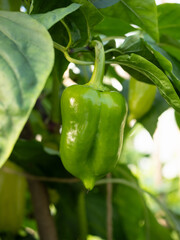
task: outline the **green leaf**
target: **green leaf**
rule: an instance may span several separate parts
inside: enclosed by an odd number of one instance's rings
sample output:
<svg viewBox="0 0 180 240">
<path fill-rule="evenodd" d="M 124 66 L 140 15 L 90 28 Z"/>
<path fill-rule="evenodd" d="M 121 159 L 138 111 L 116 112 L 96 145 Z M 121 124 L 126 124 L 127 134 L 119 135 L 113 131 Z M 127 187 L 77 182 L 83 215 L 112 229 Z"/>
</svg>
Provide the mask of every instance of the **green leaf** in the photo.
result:
<svg viewBox="0 0 180 240">
<path fill-rule="evenodd" d="M 78 9 L 78 10 L 74 12 L 70 15 L 65 18 L 64 21 L 66 25 L 66 28 L 69 33 L 70 37 L 69 47 L 75 48 L 76 47 L 80 47 L 86 45 L 89 39 L 90 35 L 90 27 L 84 14 L 81 10 L 82 9 Z"/>
<path fill-rule="evenodd" d="M 59 156 L 59 152 L 54 151 L 54 154 L 49 154 L 50 151 L 49 151 L 43 147 L 42 143 L 38 142 L 34 140 L 18 140 L 10 156 L 10 160 L 22 167 L 25 171 L 31 174 L 39 176 L 52 177 L 69 177 L 71 176 L 64 168 L 62 164 Z M 58 183 L 53 183 L 56 184 Z"/>
<path fill-rule="evenodd" d="M 175 58 L 179 61 L 180 61 L 180 45 L 179 41 L 172 38 L 168 36 L 163 35 L 160 40 L 160 43 L 158 45 L 163 49 L 169 54 Z"/>
<path fill-rule="evenodd" d="M 154 42 L 150 41 L 146 42 L 145 43 L 149 50 L 155 57 L 159 63 L 161 67 L 165 73 L 173 83 L 174 85 L 180 93 L 180 65 L 179 61 L 178 61 L 171 56 L 165 51 L 161 48 Z"/>
<path fill-rule="evenodd" d="M 148 36 L 150 35 L 145 35 L 144 39 L 142 38 L 138 35 L 132 35 L 134 36 L 127 37 L 124 42 L 120 47 L 120 51 L 122 54 L 126 54 L 135 53 L 145 58 L 152 63 L 162 70 L 173 83 L 175 86 L 179 91 L 180 93 L 180 64 L 176 59 L 171 56 L 165 51 L 157 45 L 153 39 Z M 147 77 L 143 77 L 138 73 L 134 70 L 132 70 L 126 67 L 123 68 L 129 72 L 129 73 L 140 81 L 148 82 L 149 81 Z"/>
<path fill-rule="evenodd" d="M 166 110 L 169 108 L 168 104 L 166 102 L 159 93 L 158 91 L 156 95 L 156 96 L 150 111 L 139 120 L 138 120 L 147 130 L 151 135 L 152 137 L 156 129 L 159 116 Z"/>
<path fill-rule="evenodd" d="M 72 1 L 80 4 L 82 4 L 81 9 L 83 12 L 87 20 L 89 27 L 92 28 L 97 25 L 97 24 L 103 20 L 103 17 L 99 10 L 90 2 L 86 0 L 74 0 Z"/>
<path fill-rule="evenodd" d="M 55 36 L 54 35 L 59 36 L 61 36 L 57 38 L 61 41 L 56 41 L 60 44 L 63 45 L 64 39 L 68 46 L 69 47 L 79 47 L 84 45 L 88 42 L 90 33 L 90 27 L 91 25 L 96 23 L 94 15 L 97 17 L 97 11 L 94 7 L 90 9 L 89 13 L 87 14 L 88 9 L 82 6 L 84 5 L 81 4 L 73 3 L 74 5 L 72 6 L 80 6 L 75 10 L 77 11 L 72 12 L 63 19 L 64 25 L 63 27 L 62 24 L 58 23 L 51 28 L 54 28 L 49 30 L 53 33 L 53 37 Z M 53 0 L 46 3 L 42 0 L 35 0 L 34 5 L 33 13 L 45 13 L 49 11 L 49 10 L 54 11 L 53 9 L 60 8 L 64 8 L 71 2 L 68 0 L 63 0 L 59 1 Z M 69 40 L 69 45 L 67 40 L 67 39 Z M 77 0 L 76 2 L 80 2 L 80 0 L 79 1 Z M 91 20 L 91 24 L 89 25 L 90 21 Z M 48 18 L 47 16 L 47 20 L 48 22 Z M 90 5 L 87 6 L 90 7 Z M 92 20 L 93 17 L 93 22 Z M 68 34 L 68 39 L 67 37 Z"/>
<path fill-rule="evenodd" d="M 97 25 L 95 26 L 94 31 L 97 33 L 103 34 L 107 36 L 123 36 L 127 33 L 136 30 L 135 28 L 134 28 L 128 23 L 120 19 L 111 17 L 105 17 L 103 21 Z"/>
<path fill-rule="evenodd" d="M 98 8 L 105 8 L 111 6 L 120 1 L 121 0 L 110 0 L 112 1 L 106 0 L 90 0 L 94 5 L 95 6 Z"/>
<path fill-rule="evenodd" d="M 131 55 L 123 55 L 116 58 L 115 58 L 114 62 L 123 66 L 126 66 L 130 68 L 134 69 L 149 78 L 158 88 L 161 94 L 168 103 L 171 106 L 175 109 L 180 112 L 180 101 L 179 97 L 174 89 L 174 88 L 170 81 L 164 73 L 158 68 L 153 64 L 144 58 L 138 55 L 132 53 Z"/>
<path fill-rule="evenodd" d="M 119 217 L 118 219 L 119 225 L 121 224 L 125 233 L 126 238 L 121 238 L 131 240 L 138 239 L 142 240 L 147 239 L 160 239 L 169 240 L 171 239 L 169 230 L 159 224 L 148 207 L 146 203 L 145 198 L 136 178 L 135 178 L 127 167 L 121 163 L 113 172 L 113 177 L 121 184 L 113 184 L 113 199 L 115 204 L 117 208 L 116 210 L 118 213 Z M 118 239 L 118 236 L 114 239 Z"/>
<path fill-rule="evenodd" d="M 75 11 L 81 6 L 80 4 L 72 3 L 72 4 L 65 8 L 62 8 L 56 9 L 52 11 L 42 14 L 36 14 L 30 15 L 38 21 L 43 25 L 44 25 L 46 29 L 48 29 L 50 28 L 56 23 L 62 19 L 69 14 Z"/>
<path fill-rule="evenodd" d="M 121 1 L 112 6 L 101 10 L 104 16 L 115 17 L 113 18 L 118 18 L 129 23 L 130 24 L 134 24 L 140 27 L 149 34 L 150 34 L 157 42 L 159 38 L 158 28 L 157 11 L 156 5 L 154 0 L 138 1 L 140 0 L 121 0 Z"/>
<path fill-rule="evenodd" d="M 157 60 L 150 50 L 147 47 L 143 39 L 137 34 L 135 35 L 134 35 L 127 37 L 123 43 L 119 48 L 121 54 L 129 54 L 134 53 L 139 55 L 143 57 L 149 61 L 154 64 L 158 67 L 161 68 L 161 67 Z M 123 66 L 124 70 L 128 72 L 128 73 L 139 81 L 141 81 L 147 83 L 152 84 L 152 82 L 148 77 L 137 71 L 135 70 L 137 69 L 132 69 L 127 66 Z"/>
<path fill-rule="evenodd" d="M 176 111 L 175 112 L 175 119 L 178 127 L 180 130 L 180 113 Z"/>
<path fill-rule="evenodd" d="M 47 78 L 52 68 L 53 64 L 54 54 L 52 41 L 50 36 L 43 26 L 26 14 L 1 11 L 0 16 L 0 86 L 1 84 L 0 93 L 0 167 L 5 162 L 11 152 L 14 145 L 22 129 L 26 122 L 33 107 L 45 84 Z"/>
<path fill-rule="evenodd" d="M 170 3 L 165 3 L 167 4 L 162 4 L 158 6 L 158 19 L 159 29 L 160 35 L 168 35 L 176 39 L 180 39 L 180 4 Z"/>
<path fill-rule="evenodd" d="M 16 1 L 12 0 L 0 0 L 0 10 L 13 11 L 20 11 L 21 1 L 22 0 L 14 0 Z"/>
<path fill-rule="evenodd" d="M 62 8 L 69 6 L 72 2 L 71 0 L 60 0 L 62 1 L 54 0 L 49 1 L 39 0 L 33 0 L 33 8 L 32 13 L 34 14 L 41 13 L 45 13 L 51 11 L 55 9 Z"/>
</svg>

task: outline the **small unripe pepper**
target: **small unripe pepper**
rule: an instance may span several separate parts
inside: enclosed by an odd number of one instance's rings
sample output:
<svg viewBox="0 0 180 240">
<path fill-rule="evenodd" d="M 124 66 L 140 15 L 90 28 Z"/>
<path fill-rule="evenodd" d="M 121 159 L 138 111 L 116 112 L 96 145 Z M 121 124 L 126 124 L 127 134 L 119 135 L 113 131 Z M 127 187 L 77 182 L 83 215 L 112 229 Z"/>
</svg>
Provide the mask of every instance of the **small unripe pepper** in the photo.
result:
<svg viewBox="0 0 180 240">
<path fill-rule="evenodd" d="M 124 98 L 120 93 L 107 91 L 106 87 L 102 84 L 104 72 L 105 59 L 103 45 L 97 41 L 93 41 L 95 48 L 95 55 L 96 53 L 94 71 L 88 84 L 82 85 L 74 85 L 64 90 L 61 100 L 62 124 L 62 132 L 60 144 L 60 154 L 64 167 L 72 174 L 82 180 L 86 188 L 90 190 L 93 188 L 96 180 L 102 177 L 113 169 L 119 159 L 123 141 L 123 134 L 127 110 L 127 106 Z"/>
<path fill-rule="evenodd" d="M 3 171 L 3 166 L 0 172 L 0 232 L 4 232 L 17 233 L 17 232 L 20 228 L 23 220 L 25 208 L 25 198 L 26 190 L 27 186 L 25 178 L 16 174 L 6 173 L 8 172 Z M 11 171 L 16 171 L 20 173 L 22 173 L 22 169 L 17 166 L 13 162 L 8 161 L 3 165 Z"/>
<path fill-rule="evenodd" d="M 132 77 L 131 77 L 129 85 L 128 104 L 130 113 L 129 118 L 129 120 L 134 119 L 139 119 L 142 117 L 149 111 L 152 106 L 153 102 L 155 98 L 156 91 L 156 87 L 157 86 L 138 81 Z"/>
</svg>

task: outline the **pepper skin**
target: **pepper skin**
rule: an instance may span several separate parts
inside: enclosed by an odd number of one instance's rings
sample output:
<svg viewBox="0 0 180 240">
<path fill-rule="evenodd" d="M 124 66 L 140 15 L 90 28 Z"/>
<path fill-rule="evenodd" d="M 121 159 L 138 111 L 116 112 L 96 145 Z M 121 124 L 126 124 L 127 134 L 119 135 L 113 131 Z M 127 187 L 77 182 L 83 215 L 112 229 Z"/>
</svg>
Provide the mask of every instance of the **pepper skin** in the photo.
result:
<svg viewBox="0 0 180 240">
<path fill-rule="evenodd" d="M 62 132 L 60 146 L 60 154 L 64 167 L 72 174 L 82 180 L 86 188 L 90 190 L 94 187 L 95 181 L 100 178 L 113 169 L 119 159 L 123 141 L 123 135 L 127 109 L 126 103 L 123 96 L 120 93 L 116 92 L 105 91 L 99 90 L 100 86 L 96 87 L 90 80 L 90 84 L 82 85 L 74 85 L 65 89 L 62 95 L 61 103 L 62 123 Z"/>
<path fill-rule="evenodd" d="M 149 111 L 152 106 L 153 102 L 155 98 L 156 90 L 156 86 L 141 82 L 131 77 L 129 87 L 128 105 L 130 111 L 129 120 L 134 119 L 139 119 L 142 117 Z"/>
</svg>

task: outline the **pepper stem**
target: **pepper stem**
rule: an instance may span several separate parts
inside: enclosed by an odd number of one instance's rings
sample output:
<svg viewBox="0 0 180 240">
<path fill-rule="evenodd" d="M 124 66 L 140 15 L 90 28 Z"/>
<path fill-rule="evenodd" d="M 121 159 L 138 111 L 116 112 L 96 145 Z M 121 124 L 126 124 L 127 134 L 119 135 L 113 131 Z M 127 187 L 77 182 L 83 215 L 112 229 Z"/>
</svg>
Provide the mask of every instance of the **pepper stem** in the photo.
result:
<svg viewBox="0 0 180 240">
<path fill-rule="evenodd" d="M 86 85 L 93 87 L 95 89 L 102 91 L 107 90 L 107 88 L 103 85 L 103 81 L 105 65 L 105 56 L 103 44 L 99 41 L 96 40 L 92 41 L 92 46 L 95 47 L 95 59 L 94 70 L 92 76 L 90 80 Z"/>
</svg>

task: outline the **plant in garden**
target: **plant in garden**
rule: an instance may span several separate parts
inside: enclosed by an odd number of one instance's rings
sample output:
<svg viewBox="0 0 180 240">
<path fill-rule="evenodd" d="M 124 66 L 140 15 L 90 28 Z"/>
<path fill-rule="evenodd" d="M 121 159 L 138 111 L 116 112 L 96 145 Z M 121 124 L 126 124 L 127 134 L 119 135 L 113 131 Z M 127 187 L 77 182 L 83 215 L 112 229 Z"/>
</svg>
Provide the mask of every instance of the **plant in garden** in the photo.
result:
<svg viewBox="0 0 180 240">
<path fill-rule="evenodd" d="M 159 116 L 170 107 L 174 109 L 177 122 L 179 126 L 180 102 L 180 28 L 180 4 L 162 4 L 157 6 L 154 0 L 139 1 L 135 0 L 60 0 L 45 1 L 41 0 L 0 0 L 0 139 L 0 179 L 4 177 L 4 169 L 10 169 L 9 160 L 23 169 L 23 173 L 18 169 L 9 172 L 10 177 L 27 177 L 29 188 L 26 192 L 26 207 L 25 216 L 22 224 L 17 224 L 13 232 L 12 239 L 38 239 L 37 231 L 40 239 L 81 239 L 89 239 L 93 234 L 107 240 L 118 239 L 161 239 L 165 240 L 174 239 L 180 239 L 178 212 L 174 212 L 151 193 L 142 189 L 138 183 L 138 176 L 134 177 L 128 166 L 128 161 L 121 163 L 120 153 L 123 148 L 123 131 L 124 141 L 128 142 L 137 124 L 141 123 L 153 137 Z M 156 216 L 147 200 L 147 195 L 158 204 L 162 218 Z M 120 66 L 130 76 L 128 80 L 116 71 L 116 66 Z M 8 227 L 5 232 L 1 229 L 0 238 L 6 239 L 11 231 Z M 136 119 L 136 123 L 133 127 L 126 119 L 126 114 L 128 119 Z M 79 178 L 83 182 L 86 188 L 92 190 L 87 195 Z M 74 86 L 68 86 L 67 76 L 74 82 Z M 122 86 L 121 92 L 114 86 L 114 81 Z M 11 187 L 8 184 L 9 199 L 15 191 L 9 191 Z M 71 69 L 69 63 L 73 63 L 77 71 Z M 107 178 L 105 174 L 112 172 Z M 126 102 L 128 103 L 128 114 Z M 14 205 L 16 201 L 14 196 Z"/>
</svg>

